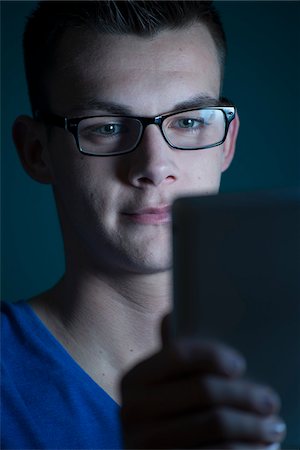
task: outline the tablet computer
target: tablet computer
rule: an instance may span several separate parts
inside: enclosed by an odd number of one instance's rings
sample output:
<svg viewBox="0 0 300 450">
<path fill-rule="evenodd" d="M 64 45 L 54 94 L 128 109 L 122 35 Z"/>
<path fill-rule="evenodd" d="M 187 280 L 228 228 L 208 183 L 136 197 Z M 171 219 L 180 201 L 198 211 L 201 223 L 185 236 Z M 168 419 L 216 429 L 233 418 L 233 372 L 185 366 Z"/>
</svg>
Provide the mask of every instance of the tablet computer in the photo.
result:
<svg viewBox="0 0 300 450">
<path fill-rule="evenodd" d="M 175 201 L 173 207 L 173 245 L 174 333 L 178 336 L 197 336 L 220 340 L 241 351 L 247 360 L 247 377 L 271 386 L 280 394 L 282 402 L 281 414 L 287 425 L 287 435 L 282 448 L 300 448 L 300 188 L 238 193 L 226 193 L 208 196 L 179 198 Z"/>
</svg>

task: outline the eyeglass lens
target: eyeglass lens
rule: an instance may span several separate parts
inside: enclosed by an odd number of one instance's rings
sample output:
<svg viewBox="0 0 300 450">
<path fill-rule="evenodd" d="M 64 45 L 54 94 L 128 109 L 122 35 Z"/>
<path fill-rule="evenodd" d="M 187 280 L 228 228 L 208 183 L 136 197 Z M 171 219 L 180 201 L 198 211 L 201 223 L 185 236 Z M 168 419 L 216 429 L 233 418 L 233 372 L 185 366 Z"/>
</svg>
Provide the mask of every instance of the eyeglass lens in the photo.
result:
<svg viewBox="0 0 300 450">
<path fill-rule="evenodd" d="M 138 142 L 141 136 L 143 128 L 142 124 L 138 119 L 127 117 L 105 116 L 107 117 L 99 117 L 83 119 L 78 126 L 78 132 L 79 144 L 82 151 L 97 155 L 98 154 L 110 154 L 126 152 L 134 148 Z M 222 110 L 214 109 L 201 109 L 197 110 L 181 112 L 168 117 L 163 122 L 162 127 L 163 133 L 166 139 L 172 146 L 184 149 L 191 149 L 213 145 L 223 140 L 226 126 L 225 116 Z"/>
</svg>

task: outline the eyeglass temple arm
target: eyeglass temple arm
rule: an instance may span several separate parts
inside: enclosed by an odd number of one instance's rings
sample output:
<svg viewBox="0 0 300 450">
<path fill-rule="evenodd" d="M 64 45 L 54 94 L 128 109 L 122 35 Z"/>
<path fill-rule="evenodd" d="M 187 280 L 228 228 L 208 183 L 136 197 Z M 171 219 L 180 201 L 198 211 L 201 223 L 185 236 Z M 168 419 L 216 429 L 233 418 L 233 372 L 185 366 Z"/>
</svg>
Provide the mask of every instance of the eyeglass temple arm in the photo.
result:
<svg viewBox="0 0 300 450">
<path fill-rule="evenodd" d="M 66 130 L 68 129 L 68 119 L 63 117 L 58 116 L 50 113 L 43 113 L 38 110 L 34 112 L 34 118 L 39 121 L 42 121 L 47 124 L 57 126 Z"/>
</svg>

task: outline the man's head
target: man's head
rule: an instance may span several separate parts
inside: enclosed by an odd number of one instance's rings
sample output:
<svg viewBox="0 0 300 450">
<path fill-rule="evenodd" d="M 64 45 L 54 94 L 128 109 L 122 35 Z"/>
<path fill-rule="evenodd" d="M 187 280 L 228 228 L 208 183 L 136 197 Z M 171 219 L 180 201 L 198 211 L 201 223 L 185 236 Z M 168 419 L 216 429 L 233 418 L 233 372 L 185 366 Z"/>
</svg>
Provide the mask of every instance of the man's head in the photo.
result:
<svg viewBox="0 0 300 450">
<path fill-rule="evenodd" d="M 215 43 L 219 60 L 222 80 L 226 51 L 225 35 L 218 15 L 211 1 L 154 1 L 150 0 L 138 1 L 131 0 L 127 1 L 99 0 L 101 1 L 44 1 L 40 2 L 37 8 L 28 21 L 24 35 L 24 51 L 26 72 L 30 98 L 33 111 L 47 108 L 47 80 L 51 75 L 57 56 L 57 51 L 61 40 L 66 31 L 72 29 L 74 33 L 79 35 L 84 31 L 90 30 L 100 34 L 123 35 L 134 35 L 149 38 L 166 29 L 179 30 L 193 24 L 198 23 L 204 24 L 208 29 Z"/>
<path fill-rule="evenodd" d="M 184 8 L 200 8 L 201 2 L 118 2 L 101 2 L 67 2 L 62 7 L 60 2 L 43 3 L 41 8 L 73 11 L 73 27 L 64 25 L 56 36 L 52 33 L 52 47 L 48 61 L 38 61 L 44 68 L 41 73 L 42 84 L 32 84 L 34 107 L 67 119 L 111 115 L 110 127 L 94 126 L 86 131 L 96 142 L 115 139 L 120 121 L 117 116 L 139 116 L 147 118 L 174 113 L 183 110 L 219 105 L 221 82 L 221 56 L 224 51 L 207 25 L 189 12 L 184 20 Z M 53 186 L 63 230 L 68 256 L 86 267 L 94 266 L 102 270 L 147 273 L 164 271 L 170 267 L 170 227 L 168 210 L 174 198 L 181 195 L 217 192 L 221 174 L 229 165 L 233 157 L 238 127 L 238 118 L 231 122 L 225 142 L 214 147 L 200 150 L 187 150 L 172 148 L 165 140 L 156 122 L 147 126 L 137 148 L 130 153 L 110 156 L 90 156 L 80 152 L 73 135 L 66 129 L 56 126 L 46 127 L 44 122 L 22 117 L 15 122 L 14 133 L 15 141 L 26 170 L 36 180 Z M 158 17 L 163 24 L 153 31 L 154 24 L 147 32 L 142 31 L 148 22 L 144 19 L 139 32 L 116 32 L 98 27 L 99 15 L 95 16 L 97 8 L 109 16 L 114 13 L 121 25 L 127 19 L 134 30 L 142 20 L 138 14 L 132 19 L 133 4 L 139 10 L 146 9 L 153 25 Z M 204 125 L 209 129 L 210 122 L 203 121 L 202 117 L 170 121 L 168 126 L 173 134 L 185 132 L 189 142 L 195 140 Z M 94 26 L 79 25 L 78 10 L 91 3 L 93 10 L 89 22 Z M 172 18 L 172 7 L 181 8 L 182 21 L 168 23 L 160 18 L 163 12 Z M 30 47 L 27 39 L 27 58 Z M 201 7 L 207 9 L 208 1 Z M 125 127 L 124 134 L 131 130 Z M 36 66 L 33 60 L 32 72 Z"/>
</svg>

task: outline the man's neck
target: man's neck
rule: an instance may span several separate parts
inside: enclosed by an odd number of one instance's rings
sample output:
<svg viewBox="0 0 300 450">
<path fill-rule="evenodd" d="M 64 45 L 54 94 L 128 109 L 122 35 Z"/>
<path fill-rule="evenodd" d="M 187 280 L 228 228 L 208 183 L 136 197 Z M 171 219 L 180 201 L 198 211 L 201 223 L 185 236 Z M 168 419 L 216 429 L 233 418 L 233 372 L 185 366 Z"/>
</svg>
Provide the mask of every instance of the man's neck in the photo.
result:
<svg viewBox="0 0 300 450">
<path fill-rule="evenodd" d="M 160 345 L 160 320 L 171 308 L 170 296 L 170 271 L 158 274 L 117 276 L 112 277 L 102 274 L 96 276 L 90 273 L 72 275 L 68 274 L 51 290 L 34 299 L 30 302 L 35 311 L 53 334 L 82 368 L 117 401 L 119 400 L 118 385 L 120 377 L 132 366 L 145 357 L 158 349 Z"/>
</svg>

